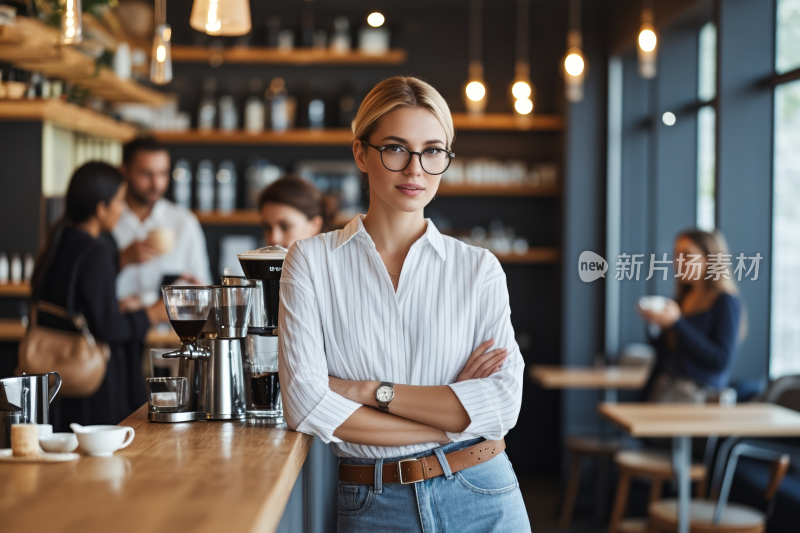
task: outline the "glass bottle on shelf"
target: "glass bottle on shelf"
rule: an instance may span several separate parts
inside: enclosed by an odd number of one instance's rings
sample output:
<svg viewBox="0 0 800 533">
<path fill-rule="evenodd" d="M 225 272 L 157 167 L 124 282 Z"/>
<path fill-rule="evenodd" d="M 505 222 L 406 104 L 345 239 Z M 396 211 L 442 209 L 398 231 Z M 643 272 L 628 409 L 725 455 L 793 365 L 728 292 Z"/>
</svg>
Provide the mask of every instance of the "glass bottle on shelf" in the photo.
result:
<svg viewBox="0 0 800 533">
<path fill-rule="evenodd" d="M 200 212 L 209 212 L 214 210 L 214 204 L 215 188 L 214 165 L 211 160 L 206 159 L 199 161 L 196 174 L 196 185 L 195 189 L 196 193 L 197 207 Z"/>
<path fill-rule="evenodd" d="M 309 128 L 313 130 L 318 130 L 324 128 L 325 110 L 325 104 L 323 100 L 319 98 L 314 98 L 309 102 L 308 109 Z"/>
<path fill-rule="evenodd" d="M 306 7 L 303 12 L 301 23 L 301 47 L 310 49 L 314 47 L 314 19 L 312 7 Z"/>
<path fill-rule="evenodd" d="M 272 16 L 267 19 L 266 28 L 266 46 L 272 48 L 276 48 L 279 46 L 280 22 L 280 18 L 276 16 Z"/>
<path fill-rule="evenodd" d="M 222 95 L 219 100 L 219 129 L 226 132 L 235 131 L 238 127 L 238 115 L 234 98 L 230 95 Z"/>
<path fill-rule="evenodd" d="M 244 114 L 244 129 L 250 133 L 259 133 L 264 130 L 265 122 L 265 108 L 264 101 L 261 95 L 262 94 L 263 84 L 260 79 L 254 79 L 248 84 L 251 94 L 247 99 L 245 103 Z"/>
<path fill-rule="evenodd" d="M 288 93 L 285 87 L 285 81 L 281 78 L 274 78 L 271 82 L 267 92 L 267 96 L 270 101 L 271 113 L 271 126 L 274 131 L 286 131 L 290 126 L 290 106 Z"/>
<path fill-rule="evenodd" d="M 339 126 L 349 128 L 357 110 L 355 94 L 351 87 L 346 86 L 339 99 Z"/>
<path fill-rule="evenodd" d="M 349 52 L 351 47 L 351 40 L 349 20 L 344 16 L 339 16 L 334 21 L 334 32 L 330 43 L 330 47 L 333 52 L 343 54 Z"/>
<path fill-rule="evenodd" d="M 216 187 L 217 207 L 220 212 L 225 213 L 229 213 L 236 209 L 237 197 L 236 193 L 237 185 L 237 177 L 235 164 L 229 160 L 224 160 L 219 165 L 216 175 Z"/>
<path fill-rule="evenodd" d="M 180 159 L 175 164 L 172 174 L 172 190 L 175 203 L 187 209 L 191 209 L 191 188 L 192 176 L 191 167 L 189 161 L 185 159 Z"/>
<path fill-rule="evenodd" d="M 198 130 L 205 131 L 214 129 L 216 121 L 217 111 L 217 106 L 214 95 L 216 88 L 216 78 L 205 78 L 203 85 L 203 91 L 204 95 L 200 102 L 198 116 Z"/>
</svg>

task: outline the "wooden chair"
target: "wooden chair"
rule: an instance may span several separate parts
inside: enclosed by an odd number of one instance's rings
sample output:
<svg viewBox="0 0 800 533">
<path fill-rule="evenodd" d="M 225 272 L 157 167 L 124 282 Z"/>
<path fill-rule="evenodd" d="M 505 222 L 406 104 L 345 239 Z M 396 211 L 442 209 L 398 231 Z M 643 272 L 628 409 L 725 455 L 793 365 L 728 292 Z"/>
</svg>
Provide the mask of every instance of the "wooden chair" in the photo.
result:
<svg viewBox="0 0 800 533">
<path fill-rule="evenodd" d="M 592 457 L 602 459 L 611 458 L 621 447 L 621 442 L 617 440 L 607 440 L 591 437 L 567 437 L 566 448 L 571 457 L 571 463 L 569 476 L 564 498 L 559 525 L 559 529 L 567 529 L 570 525 L 580 485 L 581 469 L 583 459 Z"/>
<path fill-rule="evenodd" d="M 735 469 L 740 455 L 769 461 L 773 463 L 769 481 L 764 496 L 771 506 L 778 489 L 789 467 L 790 455 L 747 443 L 740 443 L 733 447 L 728 463 L 718 501 L 697 499 L 690 501 L 690 530 L 694 533 L 765 533 L 768 516 L 758 510 L 742 505 L 729 503 L 728 499 Z M 649 529 L 651 533 L 677 531 L 677 500 L 669 499 L 652 503 L 649 508 Z"/>
<path fill-rule="evenodd" d="M 615 453 L 614 460 L 619 470 L 619 481 L 608 529 L 609 533 L 626 533 L 645 532 L 646 528 L 646 519 L 634 519 L 622 520 L 626 507 L 632 478 L 642 478 L 651 480 L 651 487 L 649 499 L 650 504 L 660 501 L 664 482 L 675 478 L 671 460 L 671 456 L 664 452 L 645 450 L 623 450 Z M 690 480 L 697 482 L 696 494 L 699 498 L 706 493 L 707 469 L 703 464 L 693 464 L 690 470 Z"/>
</svg>

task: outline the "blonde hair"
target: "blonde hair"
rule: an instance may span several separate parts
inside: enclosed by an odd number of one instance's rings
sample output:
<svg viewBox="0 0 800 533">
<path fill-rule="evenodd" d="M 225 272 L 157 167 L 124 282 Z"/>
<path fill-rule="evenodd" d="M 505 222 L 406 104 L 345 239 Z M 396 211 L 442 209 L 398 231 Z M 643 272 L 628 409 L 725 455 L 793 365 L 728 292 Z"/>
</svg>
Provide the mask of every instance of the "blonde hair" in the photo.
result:
<svg viewBox="0 0 800 533">
<path fill-rule="evenodd" d="M 399 107 L 420 108 L 428 109 L 438 119 L 445 131 L 445 142 L 447 150 L 451 149 L 455 134 L 452 117 L 447 103 L 437 90 L 417 77 L 396 76 L 382 81 L 375 85 L 362 102 L 351 126 L 355 140 L 367 140 L 376 127 L 377 122 L 382 116 Z"/>
<path fill-rule="evenodd" d="M 708 232 L 693 228 L 680 232 L 675 239 L 676 243 L 681 237 L 687 239 L 700 248 L 707 261 L 709 255 L 718 254 L 728 255 L 730 251 L 725 238 L 719 230 Z M 734 281 L 723 276 L 716 280 L 712 278 L 703 281 L 715 292 L 738 296 L 739 292 Z M 739 337 L 741 341 L 747 334 L 747 319 L 746 310 L 742 304 L 742 312 L 740 318 Z M 685 284 L 677 284 L 676 301 L 681 305 L 691 287 Z"/>
</svg>

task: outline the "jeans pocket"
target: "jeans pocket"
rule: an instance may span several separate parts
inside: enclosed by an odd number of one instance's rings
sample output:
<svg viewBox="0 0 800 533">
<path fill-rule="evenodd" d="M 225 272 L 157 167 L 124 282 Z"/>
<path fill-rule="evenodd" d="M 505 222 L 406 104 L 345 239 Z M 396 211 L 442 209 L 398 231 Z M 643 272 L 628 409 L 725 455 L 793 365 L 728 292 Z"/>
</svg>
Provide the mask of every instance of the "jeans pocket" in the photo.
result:
<svg viewBox="0 0 800 533">
<path fill-rule="evenodd" d="M 518 485 L 517 479 L 510 462 L 504 451 L 503 453 L 486 462 L 482 462 L 476 465 L 456 473 L 455 477 L 469 490 L 478 494 L 493 495 L 506 493 L 517 489 Z"/>
<path fill-rule="evenodd" d="M 337 505 L 339 514 L 351 516 L 361 514 L 367 511 L 374 501 L 375 496 L 371 485 L 359 484 L 345 484 L 340 482 L 338 492 L 338 503 Z"/>
</svg>

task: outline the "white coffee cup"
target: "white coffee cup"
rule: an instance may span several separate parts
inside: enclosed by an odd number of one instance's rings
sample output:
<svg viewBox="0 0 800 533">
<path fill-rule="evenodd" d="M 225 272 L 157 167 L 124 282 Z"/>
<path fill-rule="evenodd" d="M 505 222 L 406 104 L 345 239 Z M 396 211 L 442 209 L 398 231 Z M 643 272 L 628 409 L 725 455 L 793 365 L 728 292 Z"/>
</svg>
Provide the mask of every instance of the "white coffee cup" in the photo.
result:
<svg viewBox="0 0 800 533">
<path fill-rule="evenodd" d="M 81 449 L 89 455 L 94 456 L 109 456 L 119 449 L 124 448 L 130 444 L 134 438 L 135 432 L 132 428 L 124 426 L 104 425 L 82 426 L 73 422 L 70 426 L 76 436 Z"/>
<path fill-rule="evenodd" d="M 152 243 L 159 255 L 165 254 L 171 251 L 175 242 L 175 233 L 172 229 L 164 228 L 152 229 L 148 234 L 148 238 Z"/>
<path fill-rule="evenodd" d="M 68 453 L 74 451 L 78 445 L 78 441 L 74 433 L 54 433 L 44 436 L 40 435 L 39 440 L 40 447 L 46 452 L 53 453 Z"/>
<path fill-rule="evenodd" d="M 666 306 L 667 298 L 657 295 L 652 296 L 646 296 L 642 297 L 639 301 L 639 307 L 644 310 L 648 310 L 656 312 L 661 312 Z"/>
</svg>

